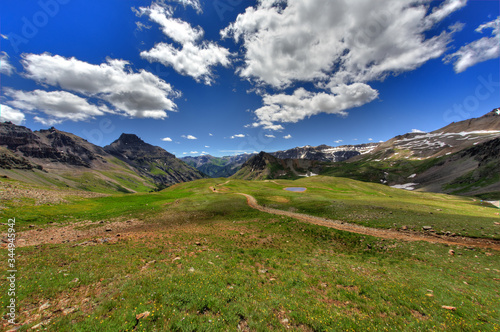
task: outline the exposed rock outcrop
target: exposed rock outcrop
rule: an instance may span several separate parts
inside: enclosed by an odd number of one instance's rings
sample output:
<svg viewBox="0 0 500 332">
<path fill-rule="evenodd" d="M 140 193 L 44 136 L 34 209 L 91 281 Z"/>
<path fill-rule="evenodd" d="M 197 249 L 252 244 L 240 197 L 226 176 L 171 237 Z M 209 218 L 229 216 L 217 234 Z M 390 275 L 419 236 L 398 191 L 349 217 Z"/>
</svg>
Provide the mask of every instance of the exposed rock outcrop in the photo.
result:
<svg viewBox="0 0 500 332">
<path fill-rule="evenodd" d="M 145 142 L 137 136 L 133 134 L 122 134 L 119 139 L 104 148 L 106 152 L 120 159 L 135 168 L 140 175 L 152 178 L 156 183 L 164 185 L 171 185 L 177 183 L 190 181 L 207 177 L 196 169 L 188 165 L 160 147 L 154 146 Z"/>
</svg>

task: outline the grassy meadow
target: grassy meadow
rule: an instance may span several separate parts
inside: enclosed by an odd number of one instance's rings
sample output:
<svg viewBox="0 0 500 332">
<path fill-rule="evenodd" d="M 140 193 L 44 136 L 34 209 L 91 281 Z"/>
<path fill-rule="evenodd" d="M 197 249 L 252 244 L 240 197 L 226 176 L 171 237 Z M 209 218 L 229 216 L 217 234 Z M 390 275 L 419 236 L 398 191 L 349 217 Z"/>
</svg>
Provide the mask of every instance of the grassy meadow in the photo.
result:
<svg viewBox="0 0 500 332">
<path fill-rule="evenodd" d="M 45 243 L 16 249 L 18 318 L 20 330 L 75 331 L 433 331 L 500 331 L 500 257 L 498 251 L 425 243 L 382 239 L 340 231 L 258 211 L 247 206 L 245 198 L 235 193 L 251 194 L 264 206 L 345 221 L 371 227 L 396 229 L 405 226 L 416 231 L 429 224 L 437 231 L 493 239 L 500 239 L 499 210 L 464 197 L 403 191 L 380 185 L 330 177 L 315 177 L 293 181 L 253 181 L 209 179 L 176 185 L 160 192 L 85 198 L 69 195 L 63 203 L 34 206 L 30 199 L 2 201 L 1 220 L 16 217 L 16 231 L 56 228 L 85 220 L 113 225 L 115 221 L 138 219 L 144 221 L 140 229 L 107 234 L 91 245 L 78 245 L 90 239 L 54 244 Z M 3 316 L 8 302 L 6 275 L 7 266 L 3 263 L 1 270 L 0 298 Z M 286 192 L 282 189 L 288 186 L 308 187 L 305 193 Z M 216 186 L 218 193 L 212 193 L 209 186 Z M 141 319 L 137 315 L 146 312 L 150 313 Z M 8 253 L 2 249 L 5 263 Z M 2 225 L 0 229 L 4 233 L 8 226 Z M 455 307 L 451 311 L 441 306 Z"/>
</svg>

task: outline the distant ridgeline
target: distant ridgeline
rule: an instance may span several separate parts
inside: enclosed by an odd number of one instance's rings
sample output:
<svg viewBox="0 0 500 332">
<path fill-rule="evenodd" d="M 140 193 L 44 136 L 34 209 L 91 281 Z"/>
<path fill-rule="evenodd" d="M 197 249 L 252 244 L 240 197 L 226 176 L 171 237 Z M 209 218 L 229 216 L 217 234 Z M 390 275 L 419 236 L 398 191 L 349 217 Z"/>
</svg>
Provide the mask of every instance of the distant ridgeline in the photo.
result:
<svg viewBox="0 0 500 332">
<path fill-rule="evenodd" d="M 500 109 L 495 109 L 483 116 L 454 123 L 429 133 L 413 133 L 397 136 L 385 142 L 333 147 L 327 145 L 298 147 L 277 152 L 218 157 L 208 155 L 178 159 L 172 154 L 159 147 L 148 144 L 134 134 L 123 134 L 115 141 L 104 148 L 94 145 L 75 135 L 52 128 L 33 132 L 28 128 L 7 122 L 0 124 L 0 174 L 28 182 L 97 191 L 120 191 L 125 192 L 148 191 L 178 183 L 209 177 L 232 177 L 240 179 L 295 179 L 308 176 L 322 175 L 344 177 L 396 186 L 402 188 L 467 195 L 476 195 L 486 199 L 500 199 Z"/>
</svg>

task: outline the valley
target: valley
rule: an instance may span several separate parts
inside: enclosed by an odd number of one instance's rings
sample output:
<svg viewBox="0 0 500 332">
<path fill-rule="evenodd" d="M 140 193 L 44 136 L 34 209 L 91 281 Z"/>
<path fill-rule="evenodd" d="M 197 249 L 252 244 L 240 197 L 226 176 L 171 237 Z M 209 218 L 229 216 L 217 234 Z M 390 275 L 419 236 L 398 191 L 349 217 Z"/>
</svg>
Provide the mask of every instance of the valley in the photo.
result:
<svg viewBox="0 0 500 332">
<path fill-rule="evenodd" d="M 18 319 L 23 328 L 58 330 L 145 330 L 277 330 L 288 329 L 309 331 L 327 329 L 335 326 L 354 329 L 376 329 L 391 322 L 389 330 L 435 329 L 440 330 L 493 330 L 498 327 L 499 312 L 496 303 L 498 297 L 500 229 L 498 209 L 470 198 L 393 189 L 384 185 L 339 178 L 318 176 L 296 180 L 267 180 L 259 181 L 204 179 L 176 185 L 156 193 L 119 194 L 85 197 L 76 192 L 62 195 L 61 201 L 35 203 L 30 192 L 22 190 L 24 185 L 12 179 L 3 179 L 1 183 L 13 185 L 18 191 L 18 197 L 3 202 L 2 218 L 15 216 L 17 221 L 20 302 Z M 307 192 L 290 192 L 282 189 L 291 186 L 307 187 Z"/>
<path fill-rule="evenodd" d="M 0 183 L 0 214 L 3 220 L 15 218 L 19 330 L 180 331 L 205 330 L 271 331 L 374 330 L 410 331 L 419 330 L 468 331 L 500 329 L 500 311 L 497 304 L 500 275 L 500 210 L 485 200 L 499 198 L 498 164 L 499 132 L 488 130 L 443 133 L 410 133 L 382 143 L 334 148 L 323 146 L 221 158 L 209 156 L 179 159 L 161 148 L 150 145 L 133 134 L 124 134 L 104 149 L 55 128 L 37 132 L 7 123 L 1 128 L 2 164 Z M 457 128 L 467 130 L 500 122 L 489 115 L 485 118 L 456 124 Z M 8 248 L 7 223 L 0 225 L 2 247 Z M 4 282 L 0 287 L 2 308 L 9 302 Z M 231 177 L 209 177 L 201 169 L 213 175 L 230 171 Z M 325 160 L 346 157 L 343 161 Z"/>
<path fill-rule="evenodd" d="M 0 332 L 285 332 L 500 332 L 500 14 L 498 1 L 446 0 L 259 0 L 7 1 L 0 1 L 0 262 Z"/>
</svg>

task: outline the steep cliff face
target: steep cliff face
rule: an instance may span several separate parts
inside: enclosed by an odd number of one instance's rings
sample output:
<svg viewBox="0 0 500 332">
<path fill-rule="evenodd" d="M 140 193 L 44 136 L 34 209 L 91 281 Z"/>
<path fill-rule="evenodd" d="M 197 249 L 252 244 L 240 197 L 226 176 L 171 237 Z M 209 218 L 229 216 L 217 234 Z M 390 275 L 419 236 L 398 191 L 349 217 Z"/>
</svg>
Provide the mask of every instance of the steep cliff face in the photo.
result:
<svg viewBox="0 0 500 332">
<path fill-rule="evenodd" d="M 159 184 L 167 185 L 199 179 L 207 177 L 196 169 L 190 166 L 178 159 L 172 154 L 159 147 L 148 144 L 134 134 L 122 134 L 119 139 L 104 148 L 106 152 L 120 159 L 135 168 L 137 172 L 143 176 L 149 177 Z"/>
<path fill-rule="evenodd" d="M 0 169 L 9 169 L 30 170 L 37 169 L 42 170 L 42 166 L 35 164 L 31 162 L 27 159 L 21 156 L 17 155 L 4 147 L 0 147 Z"/>
<path fill-rule="evenodd" d="M 5 123 L 0 123 L 0 145 L 6 148 L 15 154 L 30 159 L 34 164 L 39 164 L 46 168 L 56 167 L 56 164 L 62 164 L 70 166 L 79 166 L 89 168 L 94 167 L 93 162 L 104 159 L 102 155 L 107 155 L 104 150 L 89 143 L 75 135 L 59 131 L 54 128 L 32 132 L 30 129 L 7 122 Z"/>
<path fill-rule="evenodd" d="M 20 147 L 39 142 L 39 138 L 29 129 L 23 126 L 18 126 L 10 122 L 0 123 L 0 145 L 7 147 L 9 150 L 16 151 Z"/>
</svg>

